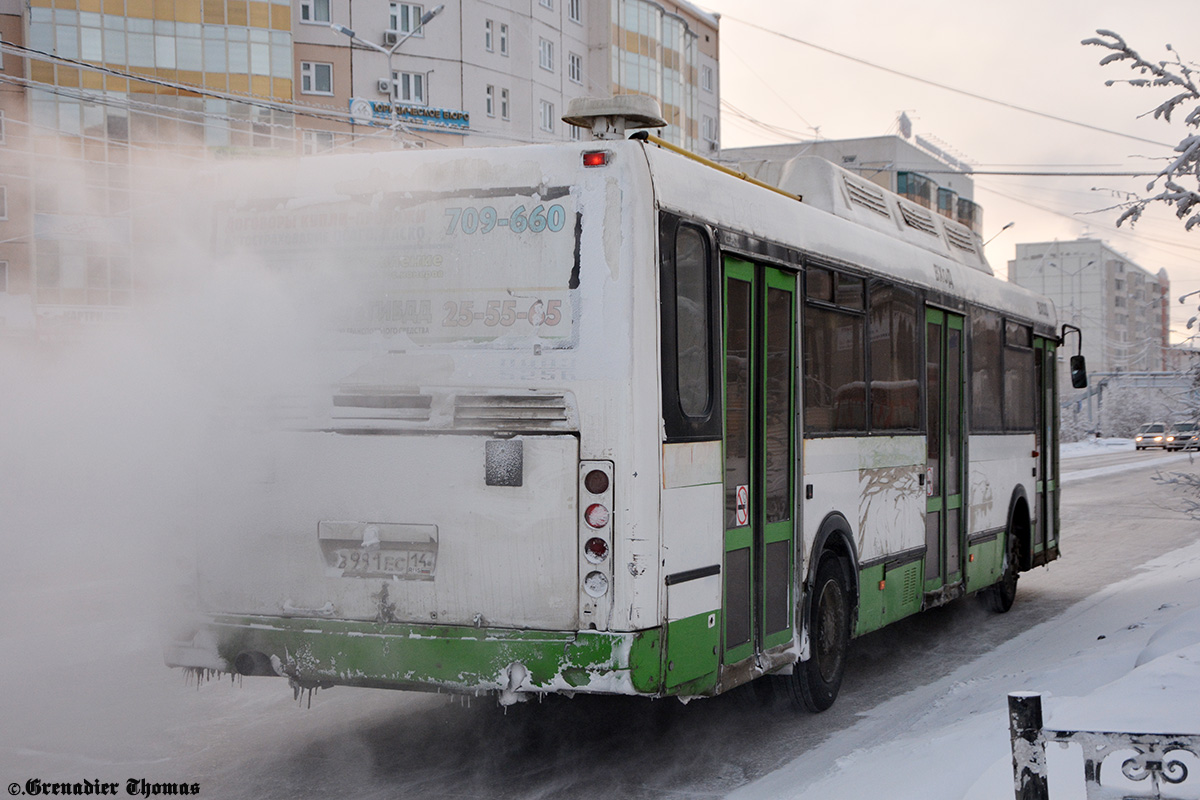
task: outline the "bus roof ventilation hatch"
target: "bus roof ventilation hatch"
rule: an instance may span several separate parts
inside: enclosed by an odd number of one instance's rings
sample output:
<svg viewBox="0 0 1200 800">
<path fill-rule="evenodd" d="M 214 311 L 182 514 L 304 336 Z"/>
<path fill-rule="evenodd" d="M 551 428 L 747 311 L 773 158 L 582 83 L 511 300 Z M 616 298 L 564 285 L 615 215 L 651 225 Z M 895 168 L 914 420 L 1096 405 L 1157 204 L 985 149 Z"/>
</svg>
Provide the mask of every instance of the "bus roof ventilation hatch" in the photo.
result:
<svg viewBox="0 0 1200 800">
<path fill-rule="evenodd" d="M 569 101 L 566 114 L 561 118 L 565 123 L 578 127 L 590 129 L 596 140 L 611 140 L 624 139 L 628 130 L 644 128 L 661 128 L 669 124 L 662 117 L 661 109 L 657 101 L 645 95 L 616 95 L 608 98 L 578 97 Z"/>
</svg>

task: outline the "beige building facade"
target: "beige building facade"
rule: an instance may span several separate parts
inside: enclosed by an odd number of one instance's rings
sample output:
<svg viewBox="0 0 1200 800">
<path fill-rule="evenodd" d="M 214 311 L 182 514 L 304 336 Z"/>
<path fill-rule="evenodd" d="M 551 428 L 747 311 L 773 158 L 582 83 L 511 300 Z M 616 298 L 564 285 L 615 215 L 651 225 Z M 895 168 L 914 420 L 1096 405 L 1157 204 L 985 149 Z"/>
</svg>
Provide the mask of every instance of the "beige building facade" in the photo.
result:
<svg viewBox="0 0 1200 800">
<path fill-rule="evenodd" d="M 520 3 L 483 0 L 451 0 L 441 4 L 357 2 L 350 0 L 299 0 L 293 9 L 297 103 L 321 106 L 347 118 L 344 124 L 297 121 L 301 129 L 328 132 L 307 137 L 306 151 L 335 148 L 366 137 L 387 140 L 411 147 L 492 145 L 574 139 L 582 134 L 560 120 L 573 97 L 644 94 L 657 99 L 669 124 L 662 136 L 695 152 L 713 152 L 719 141 L 718 18 L 684 2 L 640 0 L 530 0 Z"/>
<path fill-rule="evenodd" d="M 1016 259 L 1008 261 L 1008 276 L 1010 281 L 1050 297 L 1054 301 L 1060 322 L 1078 326 L 1082 332 L 1082 349 L 1090 373 L 1160 372 L 1169 369 L 1169 278 L 1165 270 L 1152 273 L 1097 238 L 1080 240 L 1016 244 Z"/>
</svg>

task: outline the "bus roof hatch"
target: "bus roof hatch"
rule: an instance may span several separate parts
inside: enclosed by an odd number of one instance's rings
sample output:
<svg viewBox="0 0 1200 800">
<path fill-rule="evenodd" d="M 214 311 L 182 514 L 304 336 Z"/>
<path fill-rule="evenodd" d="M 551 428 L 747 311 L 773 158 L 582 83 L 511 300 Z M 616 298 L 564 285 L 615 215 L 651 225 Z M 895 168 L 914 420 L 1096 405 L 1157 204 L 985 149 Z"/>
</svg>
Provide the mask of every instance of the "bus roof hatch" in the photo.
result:
<svg viewBox="0 0 1200 800">
<path fill-rule="evenodd" d="M 643 128 L 661 128 L 668 124 L 662 117 L 661 109 L 657 101 L 645 95 L 616 95 L 608 98 L 578 97 L 568 103 L 567 114 L 562 117 L 563 121 L 573 126 L 590 129 L 595 139 L 624 139 L 627 130 Z"/>
</svg>

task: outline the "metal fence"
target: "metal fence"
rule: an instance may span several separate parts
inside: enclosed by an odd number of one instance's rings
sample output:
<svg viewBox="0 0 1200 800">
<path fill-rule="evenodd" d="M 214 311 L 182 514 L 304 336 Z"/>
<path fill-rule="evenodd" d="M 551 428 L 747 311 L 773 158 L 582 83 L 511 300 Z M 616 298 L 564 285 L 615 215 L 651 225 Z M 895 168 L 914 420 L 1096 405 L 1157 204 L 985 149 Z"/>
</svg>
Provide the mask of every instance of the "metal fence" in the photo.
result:
<svg viewBox="0 0 1200 800">
<path fill-rule="evenodd" d="M 1101 800 L 1154 798 L 1158 800 L 1183 800 L 1184 796 L 1170 793 L 1177 787 L 1194 791 L 1200 783 L 1200 778 L 1182 786 L 1190 778 L 1188 766 L 1178 757 L 1186 752 L 1200 759 L 1200 734 L 1169 734 L 1052 730 L 1043 727 L 1041 695 L 1036 693 L 1009 693 L 1008 702 L 1016 800 L 1050 800 L 1045 745 L 1049 742 L 1080 744 L 1083 753 L 1086 796 L 1088 800 Z M 1131 782 L 1145 785 L 1130 791 L 1101 786 L 1101 769 L 1107 758 L 1114 753 L 1126 754 L 1119 771 Z"/>
</svg>

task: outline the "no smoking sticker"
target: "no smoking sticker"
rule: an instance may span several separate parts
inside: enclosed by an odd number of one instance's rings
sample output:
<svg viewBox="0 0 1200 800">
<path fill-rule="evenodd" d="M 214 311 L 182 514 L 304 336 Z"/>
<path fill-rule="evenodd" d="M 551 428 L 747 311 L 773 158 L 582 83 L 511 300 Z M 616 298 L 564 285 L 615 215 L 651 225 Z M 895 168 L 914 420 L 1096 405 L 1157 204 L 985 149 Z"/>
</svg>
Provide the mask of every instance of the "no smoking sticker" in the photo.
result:
<svg viewBox="0 0 1200 800">
<path fill-rule="evenodd" d="M 749 517 L 749 494 L 747 485 L 737 485 L 736 491 L 735 525 L 740 527 L 748 525 Z"/>
</svg>

